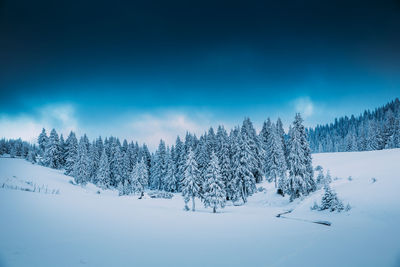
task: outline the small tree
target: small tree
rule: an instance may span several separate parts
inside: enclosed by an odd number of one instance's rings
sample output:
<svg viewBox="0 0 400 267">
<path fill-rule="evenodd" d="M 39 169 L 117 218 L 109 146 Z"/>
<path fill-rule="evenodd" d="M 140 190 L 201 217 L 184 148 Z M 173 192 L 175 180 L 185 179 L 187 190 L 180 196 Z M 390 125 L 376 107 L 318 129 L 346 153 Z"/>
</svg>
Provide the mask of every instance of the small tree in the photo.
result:
<svg viewBox="0 0 400 267">
<path fill-rule="evenodd" d="M 323 173 L 323 169 L 319 164 L 315 169 L 315 171 L 318 171 L 318 174 L 316 180 L 317 185 L 319 189 L 323 186 L 325 179 L 325 177 Z"/>
<path fill-rule="evenodd" d="M 224 184 L 222 178 L 219 165 L 218 163 L 218 159 L 214 152 L 212 152 L 211 159 L 209 165 L 207 169 L 205 178 L 206 178 L 204 186 L 203 185 L 204 191 L 204 201 L 205 207 L 213 207 L 213 213 L 216 213 L 216 209 L 219 207 L 224 208 L 226 201 L 226 193 L 224 188 Z"/>
<path fill-rule="evenodd" d="M 30 149 L 28 153 L 28 158 L 27 158 L 29 162 L 31 162 L 33 164 L 37 163 L 36 162 L 36 152 L 32 149 Z"/>
<path fill-rule="evenodd" d="M 335 191 L 330 188 L 329 184 L 326 184 L 324 187 L 325 192 L 322 198 L 322 200 L 321 204 L 319 208 L 321 210 L 327 210 L 340 212 L 340 211 L 344 210 L 344 206 L 342 202 L 342 201 L 339 200 Z"/>
<path fill-rule="evenodd" d="M 326 175 L 323 181 L 324 181 L 324 185 L 329 185 L 332 181 L 331 174 L 330 176 L 330 171 L 328 170 Z"/>
</svg>

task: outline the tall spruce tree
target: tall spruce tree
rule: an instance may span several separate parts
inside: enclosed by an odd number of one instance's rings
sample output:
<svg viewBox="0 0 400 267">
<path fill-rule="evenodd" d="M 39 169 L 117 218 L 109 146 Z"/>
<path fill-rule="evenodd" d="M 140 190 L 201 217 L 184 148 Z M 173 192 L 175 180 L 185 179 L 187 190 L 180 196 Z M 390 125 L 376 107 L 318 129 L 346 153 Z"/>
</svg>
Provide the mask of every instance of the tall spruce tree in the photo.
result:
<svg viewBox="0 0 400 267">
<path fill-rule="evenodd" d="M 46 145 L 44 157 L 44 165 L 48 167 L 56 169 L 60 168 L 60 156 L 61 156 L 59 144 L 59 137 L 55 129 L 52 129 Z"/>
<path fill-rule="evenodd" d="M 231 150 L 231 143 L 226 131 L 223 126 L 219 126 L 217 132 L 217 155 L 219 163 L 221 173 L 221 177 L 224 184 L 224 187 L 226 191 L 227 199 L 230 200 L 232 195 L 234 194 L 229 186 L 232 180 L 232 165 L 230 156 Z"/>
<path fill-rule="evenodd" d="M 74 175 L 73 175 L 76 183 L 79 184 L 85 184 L 90 181 L 90 169 L 91 165 L 90 162 L 88 146 L 90 145 L 88 139 L 86 135 L 84 135 L 80 140 L 78 146 L 77 160 L 76 161 L 74 167 Z"/>
<path fill-rule="evenodd" d="M 195 198 L 199 196 L 200 196 L 199 171 L 197 167 L 197 163 L 195 159 L 195 155 L 191 149 L 189 149 L 184 172 L 184 178 L 182 182 L 182 194 L 184 199 L 185 205 L 185 210 L 189 210 L 188 206 L 187 206 L 190 200 L 192 200 L 192 211 L 195 211 Z"/>
<path fill-rule="evenodd" d="M 288 158 L 289 164 L 289 177 L 287 185 L 287 192 L 290 196 L 291 201 L 292 200 L 302 195 L 306 195 L 310 192 L 315 190 L 316 186 L 315 182 L 313 178 L 313 170 L 312 165 L 311 156 L 304 127 L 302 124 L 302 119 L 299 113 L 297 113 L 290 132 L 290 149 Z"/>
<path fill-rule="evenodd" d="M 167 152 L 166 161 L 167 169 L 164 184 L 164 190 L 168 192 L 176 192 L 177 190 L 177 181 L 175 173 L 175 167 L 174 162 L 172 158 L 172 149 L 171 152 L 168 148 Z"/>
<path fill-rule="evenodd" d="M 144 158 L 142 158 L 134 167 L 131 174 L 131 177 L 130 177 L 132 189 L 131 189 L 133 193 L 138 193 L 140 194 L 140 198 L 143 197 L 145 188 L 147 187 L 149 177 L 146 163 L 145 162 Z"/>
<path fill-rule="evenodd" d="M 61 134 L 59 140 L 59 168 L 65 168 L 66 160 L 66 155 L 67 149 L 66 144 L 64 140 L 63 134 Z"/>
<path fill-rule="evenodd" d="M 99 165 L 99 167 L 97 171 L 97 179 L 96 177 L 97 185 L 100 187 L 104 189 L 108 188 L 111 186 L 110 167 L 108 159 L 108 157 L 104 148 L 101 154 Z"/>
<path fill-rule="evenodd" d="M 38 138 L 39 152 L 42 157 L 43 157 L 47 146 L 48 138 L 47 133 L 46 135 L 46 130 L 43 128 L 41 133 Z"/>
<path fill-rule="evenodd" d="M 66 141 L 66 155 L 65 170 L 65 174 L 69 175 L 73 174 L 75 162 L 77 161 L 78 146 L 78 142 L 75 133 L 71 131 Z"/>
<path fill-rule="evenodd" d="M 262 171 L 263 165 L 262 158 L 264 153 L 259 137 L 258 137 L 251 121 L 249 118 L 245 118 L 242 125 L 241 132 L 242 140 L 247 143 L 249 150 L 248 158 L 251 171 L 255 179 L 255 182 L 258 183 L 262 181 L 263 175 L 263 169 Z"/>
<path fill-rule="evenodd" d="M 121 151 L 121 146 L 118 139 L 114 139 L 114 141 L 112 142 L 110 158 L 110 164 L 111 184 L 114 186 L 118 186 L 120 183 L 122 187 L 123 185 L 124 180 L 123 173 L 123 155 Z"/>
<path fill-rule="evenodd" d="M 247 201 L 247 197 L 253 194 L 256 190 L 256 181 L 252 171 L 252 169 L 254 166 L 252 160 L 254 160 L 254 157 L 246 139 L 246 136 L 242 136 L 242 133 L 239 133 L 237 140 L 237 148 L 235 149 L 235 153 L 233 161 L 233 167 L 234 175 L 232 189 L 236 190 L 236 195 L 239 195 L 245 204 Z M 235 200 L 235 196 L 233 196 L 233 200 Z"/>
<path fill-rule="evenodd" d="M 97 184 L 97 171 L 98 171 L 101 154 L 99 154 L 99 152 L 95 142 L 93 142 L 89 149 L 90 168 L 90 180 L 91 180 L 93 184 Z"/>
<path fill-rule="evenodd" d="M 282 141 L 277 129 L 274 124 L 272 124 L 270 137 L 268 141 L 269 160 L 268 163 L 269 164 L 268 169 L 268 179 L 274 181 L 275 187 L 277 188 L 279 179 L 286 179 L 286 171 L 287 169 L 286 162 L 283 150 L 283 146 Z"/>
<path fill-rule="evenodd" d="M 214 152 L 212 152 L 210 162 L 207 168 L 205 182 L 203 186 L 204 190 L 204 196 L 203 201 L 206 208 L 210 206 L 213 210 L 213 213 L 216 213 L 216 209 L 220 207 L 221 208 L 225 208 L 226 199 L 226 195 L 224 182 L 223 182 L 217 156 Z"/>
<path fill-rule="evenodd" d="M 181 181 L 183 180 L 184 176 L 184 171 L 185 161 L 186 157 L 183 143 L 178 136 L 176 140 L 175 147 L 175 156 L 174 160 L 175 166 L 175 174 L 177 183 L 176 187 L 178 192 L 182 191 L 181 190 Z"/>
<path fill-rule="evenodd" d="M 156 189 L 159 190 L 163 189 L 164 185 L 163 183 L 167 174 L 166 153 L 166 149 L 165 142 L 161 139 L 157 150 L 154 156 L 154 166 L 152 176 L 153 177 L 151 187 L 152 185 L 152 189 Z"/>
</svg>

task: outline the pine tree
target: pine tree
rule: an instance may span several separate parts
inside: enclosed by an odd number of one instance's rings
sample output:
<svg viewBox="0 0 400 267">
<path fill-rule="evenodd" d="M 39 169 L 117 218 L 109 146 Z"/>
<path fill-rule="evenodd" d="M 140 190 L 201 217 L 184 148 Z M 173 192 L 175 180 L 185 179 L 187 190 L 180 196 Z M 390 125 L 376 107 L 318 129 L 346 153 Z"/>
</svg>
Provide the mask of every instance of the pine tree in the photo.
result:
<svg viewBox="0 0 400 267">
<path fill-rule="evenodd" d="M 130 175 L 132 171 L 130 158 L 129 153 L 129 149 L 128 144 L 126 148 L 124 148 L 125 152 L 123 152 L 122 167 L 122 179 L 124 186 L 126 192 L 123 193 L 126 194 L 127 191 L 130 191 L 126 189 L 131 186 L 129 184 Z"/>
<path fill-rule="evenodd" d="M 318 187 L 318 188 L 322 188 L 322 185 L 323 187 L 325 181 L 325 177 L 323 173 L 323 169 L 319 164 L 315 169 L 315 171 L 318 171 L 318 174 L 316 179 L 316 183 Z"/>
<path fill-rule="evenodd" d="M 290 173 L 287 185 L 287 192 L 290 196 L 291 201 L 301 195 L 306 195 L 310 192 L 316 189 L 315 181 L 313 179 L 313 171 L 311 159 L 311 155 L 306 137 L 305 131 L 300 114 L 296 114 L 294 123 L 290 133 L 290 148 L 288 160 L 289 162 L 289 173 Z"/>
<path fill-rule="evenodd" d="M 69 175 L 73 174 L 74 168 L 74 166 L 77 160 L 78 146 L 78 142 L 74 132 L 71 131 L 66 141 L 66 151 L 65 174 Z"/>
<path fill-rule="evenodd" d="M 79 184 L 86 184 L 89 180 L 90 182 L 90 166 L 91 166 L 89 157 L 88 152 L 89 141 L 86 135 L 85 135 L 79 140 L 77 159 L 74 168 L 74 178 L 76 183 Z"/>
<path fill-rule="evenodd" d="M 123 180 L 123 156 L 121 150 L 120 144 L 118 139 L 116 139 L 112 141 L 109 160 L 110 164 L 110 168 L 111 184 L 113 186 L 117 186 L 121 183 L 123 187 L 124 178 Z"/>
<path fill-rule="evenodd" d="M 328 183 L 324 187 L 325 192 L 322 198 L 321 204 L 319 209 L 321 210 L 325 210 L 328 209 L 332 212 L 333 211 L 341 212 L 340 211 L 344 210 L 344 206 L 337 196 L 336 192 L 331 189 Z"/>
<path fill-rule="evenodd" d="M 262 181 L 263 173 L 263 169 L 262 171 L 263 165 L 262 158 L 264 153 L 260 141 L 259 137 L 257 135 L 252 123 L 249 118 L 245 118 L 242 125 L 241 132 L 242 140 L 248 144 L 246 144 L 249 148 L 249 152 L 248 156 L 250 169 L 255 179 L 255 182 L 258 183 Z"/>
<path fill-rule="evenodd" d="M 282 144 L 282 148 L 285 156 L 286 156 L 286 147 L 285 136 L 285 132 L 283 128 L 283 124 L 280 118 L 278 118 L 276 124 L 276 128 L 277 132 Z"/>
<path fill-rule="evenodd" d="M 37 163 L 36 162 L 36 154 L 35 149 L 31 148 L 30 147 L 28 154 L 27 160 L 33 164 Z"/>
<path fill-rule="evenodd" d="M 387 145 L 387 148 L 396 148 L 400 147 L 400 118 L 398 117 L 396 117 L 394 123 L 392 136 L 388 137 Z"/>
<path fill-rule="evenodd" d="M 247 201 L 247 197 L 253 194 L 256 190 L 256 181 L 252 171 L 252 162 L 251 162 L 254 158 L 246 140 L 240 132 L 237 141 L 237 147 L 235 150 L 234 160 L 233 166 L 234 176 L 231 187 L 235 192 L 236 196 L 233 196 L 233 200 L 234 202 L 239 194 L 242 199 L 245 204 Z"/>
<path fill-rule="evenodd" d="M 147 187 L 149 178 L 146 164 L 143 158 L 142 157 L 141 161 L 136 164 L 133 169 L 130 177 L 132 189 L 131 189 L 133 193 L 138 193 L 140 194 L 140 198 L 143 197 L 144 193 L 144 189 Z"/>
<path fill-rule="evenodd" d="M 209 153 L 207 149 L 207 142 L 206 135 L 202 135 L 204 136 L 201 136 L 195 152 L 196 160 L 196 161 L 198 165 L 200 184 L 200 189 L 202 192 L 202 187 L 203 183 L 205 180 L 205 175 L 207 167 L 209 163 Z"/>
<path fill-rule="evenodd" d="M 325 185 L 329 185 L 332 181 L 331 174 L 330 176 L 330 171 L 328 170 L 326 175 L 323 181 L 324 186 Z"/>
<path fill-rule="evenodd" d="M 176 187 L 178 192 L 182 191 L 181 190 L 181 186 L 180 182 L 183 180 L 184 174 L 185 159 L 186 157 L 183 143 L 178 136 L 176 140 L 175 147 L 175 156 L 174 161 L 175 165 L 175 169 L 174 173 L 175 173 L 177 183 Z"/>
<path fill-rule="evenodd" d="M 188 206 L 187 205 L 191 198 L 192 202 L 192 211 L 195 211 L 195 197 L 199 196 L 200 189 L 199 180 L 199 172 L 193 151 L 189 149 L 184 172 L 184 178 L 182 182 L 182 194 L 184 199 L 185 205 L 185 210 L 189 210 Z"/>
<path fill-rule="evenodd" d="M 270 137 L 268 141 L 269 160 L 268 163 L 269 164 L 268 169 L 268 179 L 274 181 L 276 188 L 279 179 L 283 179 L 286 180 L 286 173 L 287 167 L 282 145 L 282 141 L 276 128 L 274 124 L 272 124 L 271 129 Z"/>
<path fill-rule="evenodd" d="M 232 195 L 234 194 L 231 190 L 229 186 L 232 180 L 232 165 L 230 155 L 230 140 L 225 130 L 222 126 L 219 126 L 217 133 L 217 155 L 221 172 L 222 181 L 223 181 L 227 196 L 227 199 L 230 200 Z"/>
<path fill-rule="evenodd" d="M 143 193 L 143 187 L 139 180 L 139 177 L 138 164 L 136 164 L 133 169 L 131 173 L 130 180 L 130 184 L 131 188 L 130 190 L 132 194 L 141 194 L 142 191 Z"/>
<path fill-rule="evenodd" d="M 99 152 L 95 142 L 94 141 L 90 147 L 89 153 L 90 165 L 90 177 L 93 184 L 97 184 L 98 182 L 97 178 L 97 174 L 99 167 L 100 160 L 101 154 Z"/>
<path fill-rule="evenodd" d="M 210 162 L 207 169 L 206 176 L 205 184 L 203 185 L 204 191 L 204 199 L 203 199 L 205 207 L 213 207 L 213 213 L 216 213 L 216 209 L 219 207 L 224 208 L 226 201 L 226 193 L 224 188 L 225 186 L 222 179 L 221 173 L 218 162 L 218 158 L 214 152 L 212 152 Z"/>
<path fill-rule="evenodd" d="M 167 170 L 164 183 L 164 190 L 168 192 L 176 192 L 177 190 L 177 181 L 175 173 L 175 168 L 171 153 L 167 149 L 167 156 L 166 160 Z"/>
<path fill-rule="evenodd" d="M 238 157 L 240 151 L 239 140 L 240 134 L 240 130 L 237 126 L 235 128 L 231 130 L 229 137 L 230 147 L 230 153 L 229 158 L 230 156 L 231 170 L 231 178 L 229 182 L 227 183 L 226 188 L 227 198 L 233 202 L 234 203 L 240 199 L 240 179 L 236 174 L 236 170 L 239 164 Z"/>
<path fill-rule="evenodd" d="M 67 150 L 63 135 L 61 133 L 59 140 L 59 166 L 60 168 L 64 168 L 66 163 L 66 152 Z"/>
<path fill-rule="evenodd" d="M 123 142 L 121 149 L 121 151 L 124 155 L 127 151 L 128 149 L 128 143 L 126 139 L 124 139 Z"/>
<path fill-rule="evenodd" d="M 380 148 L 380 133 L 378 127 L 375 122 L 376 121 L 369 121 L 367 131 L 368 132 L 367 139 L 367 150 L 376 150 Z"/>
<path fill-rule="evenodd" d="M 99 166 L 97 173 L 97 177 L 96 182 L 97 180 L 97 185 L 103 189 L 108 188 L 111 186 L 110 172 L 110 168 L 107 155 L 104 148 L 103 149 L 100 159 Z"/>
<path fill-rule="evenodd" d="M 141 150 L 141 155 L 140 160 L 143 159 L 147 169 L 149 175 L 150 177 L 150 173 L 149 173 L 151 165 L 151 155 L 146 145 L 147 144 L 143 144 L 140 150 Z"/>
<path fill-rule="evenodd" d="M 17 157 L 17 151 L 15 146 L 12 146 L 10 150 L 10 157 L 13 158 Z"/>
<path fill-rule="evenodd" d="M 60 168 L 60 155 L 59 138 L 57 133 L 55 129 L 52 129 L 46 145 L 44 157 L 44 165 L 49 167 L 52 168 L 56 169 Z"/>
<path fill-rule="evenodd" d="M 138 167 L 139 176 L 139 180 L 141 184 L 144 189 L 148 187 L 149 181 L 149 177 L 148 168 L 144 158 L 142 158 L 138 164 L 137 169 Z"/>
<path fill-rule="evenodd" d="M 47 145 L 48 139 L 45 129 L 43 128 L 41 133 L 38 138 L 38 142 L 39 146 L 40 155 L 43 156 L 45 152 Z"/>
<path fill-rule="evenodd" d="M 262 129 L 260 132 L 259 137 L 261 144 L 263 148 L 263 153 L 262 157 L 263 161 L 262 163 L 263 171 L 267 178 L 267 181 L 270 176 L 269 174 L 270 160 L 270 156 L 269 143 L 271 138 L 272 126 L 270 119 L 268 118 L 266 122 L 264 121 Z M 271 180 L 268 181 L 271 182 Z"/>
<path fill-rule="evenodd" d="M 154 189 L 161 190 L 164 186 L 163 182 L 165 181 L 165 178 L 167 174 L 166 153 L 166 148 L 164 140 L 160 140 L 160 143 L 156 152 L 154 156 L 154 164 L 152 170 L 153 170 L 152 177 L 152 182 L 151 186 L 153 190 Z"/>
</svg>

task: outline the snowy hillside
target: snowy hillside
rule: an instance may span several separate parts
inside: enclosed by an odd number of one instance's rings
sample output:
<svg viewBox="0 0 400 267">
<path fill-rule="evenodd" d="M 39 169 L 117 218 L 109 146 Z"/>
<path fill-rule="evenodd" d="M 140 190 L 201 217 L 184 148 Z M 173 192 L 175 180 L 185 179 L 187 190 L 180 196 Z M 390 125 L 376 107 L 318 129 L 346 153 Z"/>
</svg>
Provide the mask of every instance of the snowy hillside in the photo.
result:
<svg viewBox="0 0 400 267">
<path fill-rule="evenodd" d="M 321 165 L 325 170 L 330 170 L 333 180 L 331 185 L 345 204 L 349 203 L 353 207 L 349 212 L 334 213 L 309 210 L 313 203 L 321 200 L 322 190 L 317 191 L 308 197 L 289 203 L 289 199 L 276 195 L 272 185 L 267 183 L 257 185 L 267 189 L 250 196 L 245 206 L 228 206 L 214 214 L 197 200 L 197 212 L 187 212 L 183 210 L 184 204 L 182 197 L 176 193 L 172 199 L 152 199 L 147 195 L 140 201 L 137 196 L 119 196 L 116 191 L 103 191 L 92 185 L 81 187 L 70 183 L 71 177 L 63 175 L 61 171 L 35 165 L 20 159 L 0 158 L 0 266 L 222 266 L 400 266 L 400 193 L 400 149 L 379 151 L 313 154 L 313 166 Z M 283 218 L 277 218 L 276 214 L 294 209 Z M 312 221 L 330 221 L 331 226 L 317 224 Z"/>
</svg>

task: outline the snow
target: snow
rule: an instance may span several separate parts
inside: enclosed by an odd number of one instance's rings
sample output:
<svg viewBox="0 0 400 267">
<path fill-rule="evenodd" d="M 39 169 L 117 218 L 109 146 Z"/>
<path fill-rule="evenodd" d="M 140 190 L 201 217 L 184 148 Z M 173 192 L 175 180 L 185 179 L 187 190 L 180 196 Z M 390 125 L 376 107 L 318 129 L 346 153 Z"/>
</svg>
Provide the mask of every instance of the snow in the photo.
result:
<svg viewBox="0 0 400 267">
<path fill-rule="evenodd" d="M 323 266 L 400 266 L 400 256 L 399 228 L 400 222 L 400 149 L 378 151 L 313 154 L 313 166 L 321 165 L 325 172 L 329 169 L 333 179 L 331 186 L 345 205 L 349 202 L 352 208 L 349 212 L 334 213 L 309 210 L 314 201 L 320 202 L 323 190 L 318 191 L 305 198 L 289 203 L 289 199 L 274 194 L 273 184 L 264 183 L 256 186 L 267 188 L 248 198 L 248 203 L 242 207 L 229 204 L 215 215 L 197 199 L 196 212 L 184 211 L 184 200 L 176 193 L 172 199 L 153 199 L 147 196 L 140 201 L 137 196 L 118 196 L 118 191 L 102 190 L 90 184 L 83 187 L 71 184 L 72 178 L 59 171 L 35 165 L 20 159 L 0 158 L 0 266 Z M 19 190 L 18 188 L 33 188 L 33 184 L 49 190 L 31 192 Z M 332 226 L 311 223 L 314 221 L 328 221 Z M 294 210 L 278 219 L 277 213 Z"/>
</svg>

